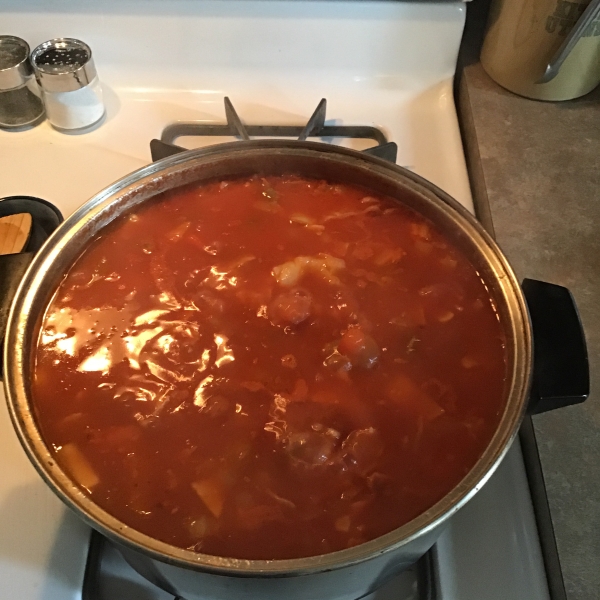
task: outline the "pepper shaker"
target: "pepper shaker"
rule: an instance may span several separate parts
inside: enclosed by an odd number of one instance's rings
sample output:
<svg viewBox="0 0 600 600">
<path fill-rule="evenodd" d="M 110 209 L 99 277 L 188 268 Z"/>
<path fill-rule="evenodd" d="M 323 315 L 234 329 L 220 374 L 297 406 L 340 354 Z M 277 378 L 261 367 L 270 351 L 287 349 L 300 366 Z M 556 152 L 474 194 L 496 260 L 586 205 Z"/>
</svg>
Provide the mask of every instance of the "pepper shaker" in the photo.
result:
<svg viewBox="0 0 600 600">
<path fill-rule="evenodd" d="M 75 130 L 85 128 L 98 122 L 103 116 L 105 112 L 102 96 L 102 89 L 97 74 L 90 47 L 82 41 L 71 38 L 56 38 L 40 44 L 32 53 L 31 60 L 36 77 L 41 89 L 48 119 L 55 128 L 65 130 Z"/>
<path fill-rule="evenodd" d="M 0 128 L 18 128 L 35 125 L 43 118 L 44 108 L 29 59 L 29 45 L 23 40 L 15 36 L 3 35 L 0 38 Z"/>
</svg>

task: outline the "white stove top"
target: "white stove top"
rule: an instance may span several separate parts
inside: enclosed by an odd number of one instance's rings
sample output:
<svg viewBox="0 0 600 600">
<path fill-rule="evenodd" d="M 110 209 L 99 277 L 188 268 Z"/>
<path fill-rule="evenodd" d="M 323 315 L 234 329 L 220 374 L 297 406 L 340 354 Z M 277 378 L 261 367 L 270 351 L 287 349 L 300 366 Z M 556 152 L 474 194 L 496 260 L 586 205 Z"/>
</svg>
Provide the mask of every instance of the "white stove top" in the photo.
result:
<svg viewBox="0 0 600 600">
<path fill-rule="evenodd" d="M 32 47 L 52 37 L 76 37 L 90 44 L 105 94 L 107 117 L 94 131 L 66 136 L 46 123 L 24 132 L 0 132 L 0 197 L 32 194 L 55 203 L 66 217 L 90 197 L 122 176 L 150 162 L 149 140 L 159 137 L 165 126 L 176 121 L 225 122 L 223 96 L 229 96 L 245 123 L 304 124 L 322 97 L 327 97 L 328 124 L 376 125 L 399 147 L 398 161 L 444 189 L 469 209 L 473 208 L 452 93 L 452 82 L 466 11 L 462 2 L 428 3 L 298 0 L 56 0 L 51 3 L 40 0 L 5 0 L 0 7 L 3 32 L 25 38 Z M 440 597 L 444 600 L 547 600 L 548 595 L 519 447 L 515 446 L 488 485 L 455 519 L 438 544 Z M 79 600 L 90 531 L 57 500 L 38 477 L 21 450 L 2 401 L 0 415 L 0 597 L 22 600 Z M 132 580 L 117 588 L 105 587 L 103 600 L 163 599 Z M 409 600 L 412 587 L 402 577 L 372 598 Z M 108 551 L 106 564 L 122 577 L 118 559 Z M 180 142 L 191 147 L 201 142 L 185 139 Z"/>
<path fill-rule="evenodd" d="M 91 46 L 106 100 L 107 120 L 94 132 L 78 135 L 59 134 L 46 122 L 30 131 L 14 133 L 0 131 L 1 169 L 0 195 L 27 194 L 43 196 L 69 213 L 104 186 L 150 161 L 148 144 L 169 122 L 190 120 L 224 122 L 223 96 L 229 96 L 241 117 L 249 123 L 265 120 L 278 124 L 304 124 L 322 97 L 328 98 L 328 118 L 348 124 L 377 124 L 399 147 L 398 162 L 415 170 L 470 207 L 471 201 L 464 159 L 460 150 L 460 140 L 452 94 L 452 80 L 466 11 L 462 3 L 427 4 L 388 2 L 289 0 L 136 0 L 58 1 L 28 0 L 26 12 L 18 0 L 5 0 L 0 8 L 3 31 L 25 38 L 32 47 L 53 36 L 79 37 Z"/>
</svg>

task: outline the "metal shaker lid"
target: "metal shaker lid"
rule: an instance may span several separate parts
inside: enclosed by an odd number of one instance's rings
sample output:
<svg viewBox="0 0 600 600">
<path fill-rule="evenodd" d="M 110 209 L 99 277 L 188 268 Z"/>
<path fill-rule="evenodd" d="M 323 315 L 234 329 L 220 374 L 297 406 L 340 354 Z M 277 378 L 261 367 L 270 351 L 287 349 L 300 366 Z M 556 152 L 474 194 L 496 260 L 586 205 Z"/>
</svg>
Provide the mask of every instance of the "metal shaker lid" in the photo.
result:
<svg viewBox="0 0 600 600">
<path fill-rule="evenodd" d="M 30 49 L 28 44 L 20 38 L 8 35 L 0 35 L 0 90 L 5 91 L 20 87 L 26 83 L 32 72 L 29 56 Z"/>
<path fill-rule="evenodd" d="M 90 84 L 97 74 L 93 61 L 91 48 L 82 41 L 71 38 L 56 38 L 43 43 L 34 49 L 31 55 L 31 62 L 39 84 L 45 92 L 64 92 L 75 91 Z"/>
</svg>

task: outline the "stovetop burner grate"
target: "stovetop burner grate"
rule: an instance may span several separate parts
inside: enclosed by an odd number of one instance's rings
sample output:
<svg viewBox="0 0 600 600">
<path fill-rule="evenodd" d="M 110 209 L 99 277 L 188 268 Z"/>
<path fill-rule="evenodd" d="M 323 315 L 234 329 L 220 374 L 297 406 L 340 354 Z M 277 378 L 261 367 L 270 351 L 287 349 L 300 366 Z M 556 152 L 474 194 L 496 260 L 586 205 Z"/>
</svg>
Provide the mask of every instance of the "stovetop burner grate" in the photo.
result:
<svg viewBox="0 0 600 600">
<path fill-rule="evenodd" d="M 329 138 L 345 138 L 373 140 L 377 145 L 367 149 L 364 152 L 395 163 L 397 156 L 397 144 L 389 141 L 381 130 L 372 126 L 326 125 L 326 98 L 321 100 L 306 125 L 246 125 L 242 122 L 229 98 L 225 96 L 224 101 L 227 124 L 221 125 L 191 122 L 174 123 L 165 128 L 159 140 L 153 139 L 150 144 L 152 158 L 153 162 L 187 150 L 175 144 L 177 138 L 195 136 L 233 136 L 245 141 L 254 137 L 293 138 L 303 141 L 310 137 Z"/>
</svg>

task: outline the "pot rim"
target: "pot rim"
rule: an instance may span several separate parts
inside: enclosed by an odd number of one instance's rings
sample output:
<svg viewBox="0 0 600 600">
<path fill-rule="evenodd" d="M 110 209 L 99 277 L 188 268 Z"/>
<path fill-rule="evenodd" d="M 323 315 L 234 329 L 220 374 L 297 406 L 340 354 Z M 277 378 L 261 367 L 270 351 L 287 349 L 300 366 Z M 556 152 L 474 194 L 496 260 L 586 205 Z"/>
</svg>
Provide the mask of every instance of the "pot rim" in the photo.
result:
<svg viewBox="0 0 600 600">
<path fill-rule="evenodd" d="M 492 475 L 509 448 L 524 414 L 529 387 L 532 357 L 532 335 L 526 305 L 518 282 L 507 260 L 495 242 L 470 212 L 432 183 L 400 166 L 360 152 L 324 143 L 274 140 L 253 140 L 220 144 L 177 154 L 138 169 L 99 192 L 73 213 L 54 233 L 34 258 L 17 291 L 9 315 L 4 353 L 5 374 L 4 385 L 10 416 L 22 446 L 41 477 L 63 501 L 89 524 L 117 543 L 141 552 L 157 560 L 188 569 L 201 570 L 219 575 L 249 577 L 297 576 L 343 568 L 396 550 L 438 527 L 470 500 Z M 43 441 L 26 389 L 26 382 L 30 369 L 25 350 L 40 316 L 32 307 L 42 284 L 58 280 L 51 267 L 60 259 L 72 238 L 86 225 L 103 215 L 108 219 L 96 229 L 101 228 L 132 205 L 111 212 L 110 208 L 123 198 L 134 197 L 142 190 L 149 190 L 151 197 L 165 190 L 160 187 L 166 181 L 169 190 L 169 176 L 198 168 L 213 161 L 241 154 L 245 157 L 255 155 L 263 156 L 265 152 L 310 157 L 344 163 L 352 168 L 367 168 L 378 177 L 385 177 L 436 204 L 436 210 L 457 223 L 465 233 L 475 239 L 498 280 L 511 316 L 510 325 L 514 340 L 512 372 L 507 372 L 508 388 L 504 411 L 493 436 L 483 453 L 464 478 L 438 502 L 406 524 L 373 540 L 348 549 L 305 558 L 276 560 L 248 560 L 219 557 L 185 550 L 145 535 L 119 521 L 93 502 L 58 465 Z M 71 260 L 61 273 L 73 264 Z"/>
</svg>

